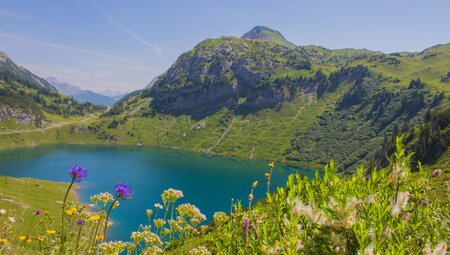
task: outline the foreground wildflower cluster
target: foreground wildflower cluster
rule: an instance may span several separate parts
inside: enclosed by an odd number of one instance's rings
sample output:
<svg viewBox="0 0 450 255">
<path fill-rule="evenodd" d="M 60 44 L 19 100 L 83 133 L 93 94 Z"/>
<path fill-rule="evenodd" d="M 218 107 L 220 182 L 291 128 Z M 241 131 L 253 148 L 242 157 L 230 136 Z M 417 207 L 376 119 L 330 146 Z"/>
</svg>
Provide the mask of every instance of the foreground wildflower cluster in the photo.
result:
<svg viewBox="0 0 450 255">
<path fill-rule="evenodd" d="M 450 211 L 449 204 L 429 199 L 429 178 L 440 178 L 427 172 L 419 165 L 417 173 L 411 174 L 410 163 L 411 155 L 405 155 L 401 138 L 397 138 L 397 149 L 389 167 L 384 169 L 368 172 L 360 167 L 354 176 L 345 179 L 335 176 L 335 166 L 333 162 L 327 165 L 322 178 L 318 172 L 313 179 L 297 174 L 289 176 L 287 185 L 273 193 L 267 193 L 266 200 L 252 206 L 250 210 L 242 209 L 240 203 L 233 203 L 228 222 L 225 225 L 218 215 L 214 219 L 217 224 L 216 229 L 201 237 L 204 243 L 213 243 L 215 246 L 207 246 L 213 253 L 228 254 L 398 254 L 446 254 L 447 242 L 450 237 L 449 215 Z M 257 185 L 252 185 L 251 194 Z"/>
<path fill-rule="evenodd" d="M 63 202 L 61 220 L 45 211 L 34 210 L 30 221 L 26 222 L 4 209 L 0 209 L 0 223 L 3 231 L 0 236 L 0 254 L 206 254 L 362 254 L 366 255 L 381 254 L 411 254 L 442 255 L 447 253 L 447 242 L 450 238 L 449 219 L 450 205 L 429 199 L 429 178 L 440 178 L 442 173 L 427 174 L 419 164 L 419 172 L 412 174 L 410 168 L 410 155 L 406 155 L 402 145 L 402 139 L 398 137 L 396 153 L 388 168 L 367 172 L 361 167 L 353 177 L 342 179 L 335 176 L 335 167 L 333 162 L 326 166 L 322 177 L 318 171 L 313 179 L 296 174 L 289 176 L 286 186 L 271 193 L 271 179 L 275 166 L 273 162 L 269 164 L 270 172 L 265 173 L 267 194 L 265 201 L 254 201 L 253 192 L 259 188 L 257 180 L 251 184 L 247 208 L 243 208 L 241 201 L 231 200 L 230 213 L 214 212 L 212 223 L 201 226 L 207 219 L 196 206 L 188 203 L 179 204 L 179 200 L 184 197 L 183 191 L 168 188 L 161 194 L 161 203 L 156 203 L 144 212 L 149 220 L 131 233 L 129 242 L 107 240 L 107 231 L 111 223 L 109 219 L 112 211 L 119 206 L 119 200 L 131 198 L 133 192 L 128 185 L 120 183 L 115 186 L 113 194 L 106 192 L 92 196 L 90 200 L 95 206 L 95 210 L 89 210 L 69 200 L 67 196 L 74 182 L 82 181 L 87 175 L 87 170 L 77 164 L 68 171 L 72 179 Z M 22 233 L 14 227 L 19 223 L 28 225 Z"/>
</svg>

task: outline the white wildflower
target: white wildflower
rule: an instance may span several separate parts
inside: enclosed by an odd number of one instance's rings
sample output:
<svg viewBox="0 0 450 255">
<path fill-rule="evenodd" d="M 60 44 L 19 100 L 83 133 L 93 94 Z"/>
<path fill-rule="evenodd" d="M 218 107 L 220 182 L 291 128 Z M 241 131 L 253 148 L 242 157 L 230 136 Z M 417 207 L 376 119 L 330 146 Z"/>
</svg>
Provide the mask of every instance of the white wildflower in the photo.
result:
<svg viewBox="0 0 450 255">
<path fill-rule="evenodd" d="M 444 242 L 442 242 L 438 244 L 432 252 L 431 251 L 430 247 L 428 247 L 424 250 L 424 254 L 427 255 L 443 255 L 447 254 L 447 244 Z"/>
<path fill-rule="evenodd" d="M 211 252 L 204 246 L 198 246 L 200 247 L 190 249 L 189 252 L 190 255 L 211 255 Z"/>
<path fill-rule="evenodd" d="M 364 255 L 372 255 L 374 254 L 373 249 L 374 251 L 374 247 L 373 244 L 371 244 L 365 248 L 364 251 Z"/>
<path fill-rule="evenodd" d="M 167 190 L 165 190 L 161 196 L 164 203 L 171 202 L 169 203 L 173 203 L 184 196 L 182 191 L 170 188 Z"/>
<path fill-rule="evenodd" d="M 407 192 L 399 192 L 397 196 L 397 198 L 395 204 L 392 205 L 391 213 L 393 217 L 398 217 L 398 216 L 403 208 L 405 208 L 409 199 L 409 193 Z"/>
<path fill-rule="evenodd" d="M 100 193 L 96 195 L 94 195 L 90 197 L 90 201 L 94 203 L 99 203 L 103 205 L 103 207 L 107 205 L 106 204 L 111 202 L 114 201 L 114 198 L 112 194 L 108 192 L 103 192 L 105 193 Z"/>
<path fill-rule="evenodd" d="M 221 225 L 225 223 L 229 220 L 229 217 L 225 214 L 227 213 L 221 212 L 215 212 L 213 216 L 214 221 L 217 225 Z"/>
</svg>

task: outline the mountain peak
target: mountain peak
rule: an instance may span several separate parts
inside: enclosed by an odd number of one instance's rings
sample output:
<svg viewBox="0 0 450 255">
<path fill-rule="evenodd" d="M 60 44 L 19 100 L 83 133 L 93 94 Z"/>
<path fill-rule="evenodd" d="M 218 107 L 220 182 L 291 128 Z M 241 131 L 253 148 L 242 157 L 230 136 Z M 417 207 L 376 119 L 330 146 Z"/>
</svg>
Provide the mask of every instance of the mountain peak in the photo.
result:
<svg viewBox="0 0 450 255">
<path fill-rule="evenodd" d="M 290 47 L 294 47 L 296 46 L 292 43 L 286 40 L 282 34 L 278 31 L 268 27 L 264 26 L 255 26 L 248 32 L 244 34 L 241 38 L 246 39 L 264 40 L 265 41 L 279 44 Z"/>
<path fill-rule="evenodd" d="M 5 62 L 9 60 L 10 60 L 7 54 L 1 51 L 0 52 L 0 60 L 1 62 Z"/>
</svg>

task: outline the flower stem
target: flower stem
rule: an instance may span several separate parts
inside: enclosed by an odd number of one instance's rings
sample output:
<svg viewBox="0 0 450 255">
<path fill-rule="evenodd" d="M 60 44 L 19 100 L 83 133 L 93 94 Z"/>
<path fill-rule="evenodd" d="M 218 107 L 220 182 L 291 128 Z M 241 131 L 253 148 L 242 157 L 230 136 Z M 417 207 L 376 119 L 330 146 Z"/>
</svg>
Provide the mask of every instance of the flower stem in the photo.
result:
<svg viewBox="0 0 450 255">
<path fill-rule="evenodd" d="M 400 171 L 397 175 L 397 183 L 395 197 L 395 202 L 393 203 L 397 203 L 397 198 L 399 189 L 400 181 Z"/>
<path fill-rule="evenodd" d="M 75 180 L 75 178 L 72 178 L 72 180 L 65 194 L 64 200 L 63 201 L 61 223 L 61 243 L 60 254 L 63 254 L 64 252 L 65 235 L 64 230 L 64 215 L 65 207 L 68 195 L 71 188 L 72 187 Z"/>
<path fill-rule="evenodd" d="M 36 216 L 35 214 L 34 217 L 33 217 L 27 232 L 26 237 L 28 238 L 30 231 L 35 220 L 35 216 Z"/>
<path fill-rule="evenodd" d="M 269 177 L 267 183 L 267 193 L 271 194 L 270 193 L 270 184 L 272 176 L 273 168 L 272 166 L 271 169 Z"/>
<path fill-rule="evenodd" d="M 173 219 L 174 205 L 176 203 L 172 203 L 171 216 L 172 221 Z"/>
<path fill-rule="evenodd" d="M 107 216 L 105 222 L 103 238 L 103 240 L 106 240 L 107 227 L 109 218 L 110 216 L 111 211 L 114 205 L 117 201 L 117 200 L 121 198 L 121 196 L 117 196 L 115 200 L 113 202 L 108 210 Z"/>
<path fill-rule="evenodd" d="M 80 226 L 79 229 L 76 243 L 75 252 L 77 254 L 79 246 L 79 242 L 81 234 L 82 228 L 82 226 Z"/>
<path fill-rule="evenodd" d="M 90 246 L 88 246 L 88 250 L 95 245 L 96 239 L 96 235 L 97 237 L 98 232 L 101 222 L 101 220 L 99 220 L 93 233 L 94 234 L 92 238 L 92 245 Z"/>
</svg>

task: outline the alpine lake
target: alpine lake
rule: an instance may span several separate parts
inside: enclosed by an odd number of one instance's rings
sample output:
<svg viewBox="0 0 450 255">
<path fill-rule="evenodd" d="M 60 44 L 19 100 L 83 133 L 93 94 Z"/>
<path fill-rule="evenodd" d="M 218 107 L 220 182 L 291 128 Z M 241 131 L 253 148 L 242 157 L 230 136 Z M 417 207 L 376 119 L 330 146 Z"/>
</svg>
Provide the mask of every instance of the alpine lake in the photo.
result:
<svg viewBox="0 0 450 255">
<path fill-rule="evenodd" d="M 29 177 L 70 183 L 71 179 L 67 172 L 71 164 L 81 164 L 87 169 L 89 174 L 76 191 L 81 203 L 90 203 L 89 197 L 102 192 L 109 192 L 114 194 L 114 187 L 116 183 L 127 183 L 132 189 L 134 193 L 132 199 L 121 200 L 119 207 L 112 211 L 111 218 L 114 224 L 108 231 L 108 239 L 128 241 L 131 232 L 137 230 L 140 224 L 148 224 L 146 209 L 151 209 L 155 211 L 154 204 L 158 203 L 162 204 L 161 195 L 164 190 L 172 188 L 184 191 L 184 197 L 177 201 L 177 205 L 184 203 L 190 203 L 196 205 L 207 218 L 207 222 L 212 220 L 214 212 L 219 211 L 230 212 L 230 199 L 241 200 L 244 207 L 247 203 L 247 198 L 253 182 L 257 180 L 259 183 L 254 192 L 255 200 L 264 199 L 266 191 L 266 182 L 264 174 L 270 171 L 267 161 L 239 159 L 171 149 L 165 149 L 152 147 L 80 145 L 44 145 L 31 148 L 12 149 L 0 151 L 0 175 L 15 177 Z M 273 173 L 271 188 L 272 193 L 278 187 L 284 186 L 289 175 L 296 172 L 313 177 L 314 171 L 290 165 L 276 164 Z M 65 196 L 61 193 L 61 200 Z"/>
</svg>

